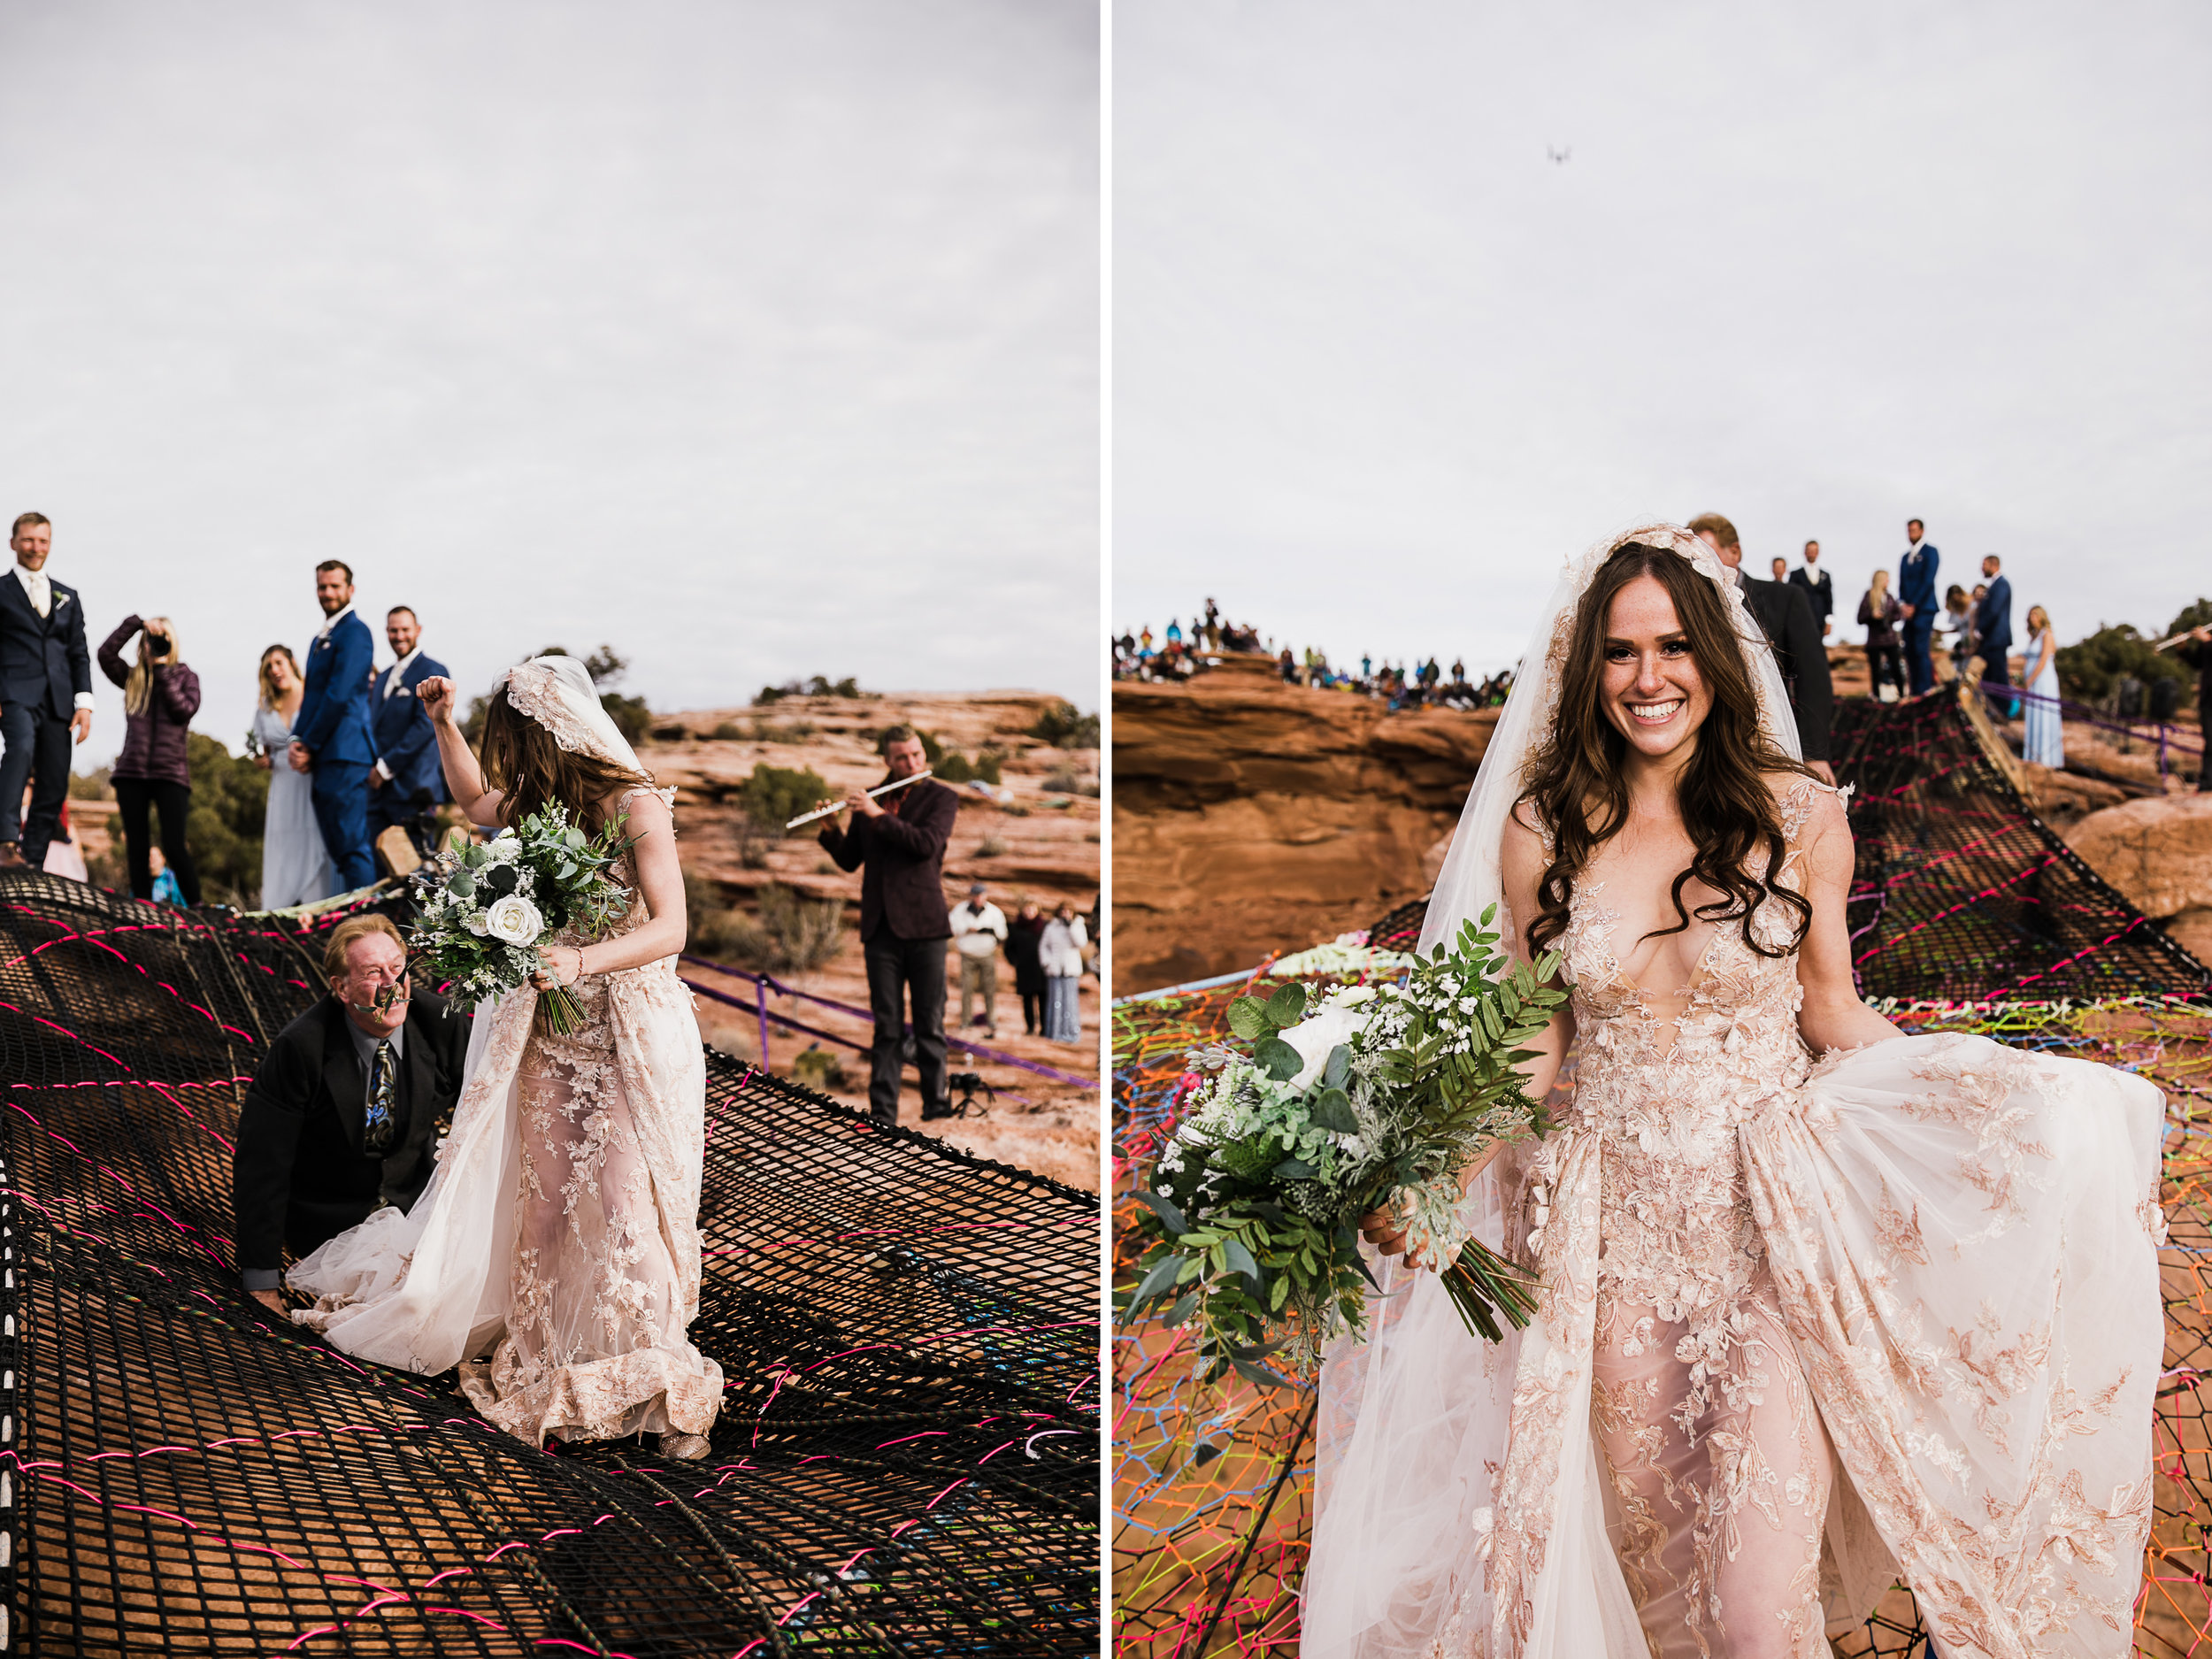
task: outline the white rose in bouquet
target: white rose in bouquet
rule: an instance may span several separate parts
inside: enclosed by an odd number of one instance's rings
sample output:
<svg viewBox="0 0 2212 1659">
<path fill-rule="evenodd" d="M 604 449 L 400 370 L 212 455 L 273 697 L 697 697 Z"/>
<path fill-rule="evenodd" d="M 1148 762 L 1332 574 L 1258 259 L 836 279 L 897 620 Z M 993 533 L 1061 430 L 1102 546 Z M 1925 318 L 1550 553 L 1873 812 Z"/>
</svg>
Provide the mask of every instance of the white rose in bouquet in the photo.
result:
<svg viewBox="0 0 2212 1659">
<path fill-rule="evenodd" d="M 510 895 L 495 902 L 485 913 L 486 930 L 493 936 L 510 945 L 522 947 L 534 943 L 543 930 L 543 921 L 539 910 L 529 900 L 518 895 Z"/>
<path fill-rule="evenodd" d="M 489 932 L 485 913 L 480 910 L 470 912 L 465 919 L 469 932 L 479 938 L 487 936 Z"/>
</svg>

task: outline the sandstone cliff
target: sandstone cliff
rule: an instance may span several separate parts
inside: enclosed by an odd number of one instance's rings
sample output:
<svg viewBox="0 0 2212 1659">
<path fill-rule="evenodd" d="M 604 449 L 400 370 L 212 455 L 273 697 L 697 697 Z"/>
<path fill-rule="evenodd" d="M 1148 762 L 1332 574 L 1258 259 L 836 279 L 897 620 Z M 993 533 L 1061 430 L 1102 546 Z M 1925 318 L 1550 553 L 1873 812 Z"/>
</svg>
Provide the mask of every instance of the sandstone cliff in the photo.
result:
<svg viewBox="0 0 2212 1659">
<path fill-rule="evenodd" d="M 1423 857 L 1454 826 L 1498 713 L 1428 710 L 1390 715 L 1380 703 L 1347 694 L 1286 686 L 1264 659 L 1233 657 L 1180 687 L 1121 682 L 1114 694 L 1115 993 L 1120 995 L 1252 965 L 1265 956 L 1365 925 L 1387 909 L 1427 892 Z"/>
<path fill-rule="evenodd" d="M 2091 813 L 2066 832 L 2067 843 L 2146 915 L 2160 921 L 2166 932 L 2201 961 L 2212 962 L 2212 794 L 2145 797 Z"/>
</svg>

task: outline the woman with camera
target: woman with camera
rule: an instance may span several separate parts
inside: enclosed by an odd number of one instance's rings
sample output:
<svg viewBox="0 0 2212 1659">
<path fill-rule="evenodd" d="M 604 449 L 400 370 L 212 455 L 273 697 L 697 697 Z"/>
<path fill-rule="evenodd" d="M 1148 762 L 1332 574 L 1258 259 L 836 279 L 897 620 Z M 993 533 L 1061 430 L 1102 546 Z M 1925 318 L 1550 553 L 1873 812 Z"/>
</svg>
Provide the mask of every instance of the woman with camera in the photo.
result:
<svg viewBox="0 0 2212 1659">
<path fill-rule="evenodd" d="M 102 671 L 124 692 L 127 730 L 111 774 L 123 826 L 133 894 L 141 900 L 153 897 L 149 809 L 159 810 L 161 849 L 186 904 L 196 906 L 202 899 L 198 878 L 185 842 L 191 790 L 186 741 L 187 727 L 200 706 L 201 692 L 196 672 L 180 662 L 175 630 L 166 617 L 144 620 L 133 614 L 107 638 L 97 653 Z M 123 644 L 142 630 L 135 661 L 127 668 L 120 651 Z"/>
</svg>

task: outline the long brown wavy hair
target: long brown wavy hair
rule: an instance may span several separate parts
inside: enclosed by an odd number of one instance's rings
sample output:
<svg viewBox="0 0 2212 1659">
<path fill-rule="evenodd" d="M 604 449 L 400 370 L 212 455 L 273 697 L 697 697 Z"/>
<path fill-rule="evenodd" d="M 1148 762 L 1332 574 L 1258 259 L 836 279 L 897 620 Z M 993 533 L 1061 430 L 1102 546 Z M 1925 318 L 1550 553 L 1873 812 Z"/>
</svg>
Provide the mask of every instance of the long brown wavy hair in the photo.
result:
<svg viewBox="0 0 2212 1659">
<path fill-rule="evenodd" d="M 647 774 L 628 772 L 598 757 L 564 750 L 546 726 L 513 708 L 503 681 L 487 705 L 480 757 L 487 787 L 503 792 L 502 814 L 505 823 L 518 823 L 554 801 L 566 807 L 571 821 L 583 826 L 596 820 L 599 803 L 608 795 L 633 784 L 652 781 Z"/>
<path fill-rule="evenodd" d="M 1761 726 L 1756 690 L 1721 595 L 1682 553 L 1631 540 L 1614 549 L 1584 594 L 1572 621 L 1552 733 L 1531 760 L 1526 800 L 1552 834 L 1554 852 L 1539 886 L 1539 914 L 1526 933 L 1532 952 L 1540 952 L 1566 929 L 1575 879 L 1628 820 L 1629 799 L 1624 772 L 1629 741 L 1603 712 L 1606 640 L 1611 603 L 1626 585 L 1647 575 L 1666 588 L 1711 705 L 1677 783 L 1678 803 L 1696 852 L 1670 889 L 1678 922 L 1645 938 L 1686 931 L 1691 922 L 1683 891 L 1694 876 L 1724 896 L 1697 908 L 1698 918 L 1717 923 L 1739 920 L 1747 948 L 1770 958 L 1787 955 L 1803 941 L 1812 908 L 1801 895 L 1777 884 L 1786 850 L 1769 774 L 1813 775 L 1770 741 Z M 1768 950 L 1752 933 L 1753 915 L 1769 899 L 1794 912 L 1793 937 L 1786 947 Z M 1751 874 L 1750 862 L 1758 848 L 1765 849 L 1763 877 Z"/>
</svg>

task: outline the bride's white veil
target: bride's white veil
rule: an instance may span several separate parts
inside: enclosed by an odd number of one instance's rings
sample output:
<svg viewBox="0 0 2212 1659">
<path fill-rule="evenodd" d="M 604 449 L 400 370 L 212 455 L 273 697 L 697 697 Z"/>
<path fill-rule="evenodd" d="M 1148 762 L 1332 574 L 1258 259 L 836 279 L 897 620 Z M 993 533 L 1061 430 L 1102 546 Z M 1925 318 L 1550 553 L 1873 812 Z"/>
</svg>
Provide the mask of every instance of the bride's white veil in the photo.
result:
<svg viewBox="0 0 2212 1659">
<path fill-rule="evenodd" d="M 562 749 L 595 757 L 628 772 L 649 778 L 634 749 L 605 711 L 589 672 L 579 660 L 559 653 L 534 657 L 510 670 L 504 680 L 509 702 L 515 709 L 547 728 Z"/>
<path fill-rule="evenodd" d="M 1492 1616 L 1484 1578 L 1493 1475 L 1503 1464 L 1517 1368 L 1524 1341 L 1541 1340 L 1540 1325 L 1494 1345 L 1470 1337 L 1433 1273 L 1408 1271 L 1394 1256 L 1378 1264 L 1382 1296 L 1370 1296 L 1370 1339 L 1337 1344 L 1324 1365 L 1316 1423 L 1315 1504 L 1311 1555 L 1302 1589 L 1302 1659 L 1378 1659 L 1408 1653 L 1486 1651 Z M 1793 759 L 1801 754 L 1783 680 L 1740 590 L 1707 544 L 1686 528 L 1655 524 L 1610 537 L 1567 564 L 1536 626 L 1487 749 L 1432 897 L 1418 948 L 1425 952 L 1496 902 L 1507 937 L 1517 937 L 1501 891 L 1500 853 L 1506 818 L 1525 789 L 1527 764 L 1555 726 L 1566 650 L 1579 601 L 1614 549 L 1631 541 L 1678 551 L 1720 588 L 1757 695 L 1765 734 Z M 1508 1207 L 1497 1164 L 1471 1185 L 1466 1214 L 1478 1237 L 1502 1248 Z M 1601 1515 L 1563 1511 L 1558 1548 L 1586 1548 L 1610 1561 Z M 1627 1617 L 1623 1650 L 1641 1650 L 1624 1589 L 1616 1605 L 1579 1610 L 1583 1620 Z M 1581 1471 L 1562 1471 L 1571 1492 L 1594 1490 Z"/>
</svg>

